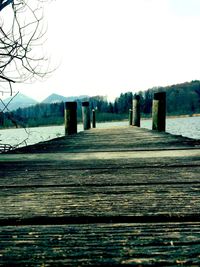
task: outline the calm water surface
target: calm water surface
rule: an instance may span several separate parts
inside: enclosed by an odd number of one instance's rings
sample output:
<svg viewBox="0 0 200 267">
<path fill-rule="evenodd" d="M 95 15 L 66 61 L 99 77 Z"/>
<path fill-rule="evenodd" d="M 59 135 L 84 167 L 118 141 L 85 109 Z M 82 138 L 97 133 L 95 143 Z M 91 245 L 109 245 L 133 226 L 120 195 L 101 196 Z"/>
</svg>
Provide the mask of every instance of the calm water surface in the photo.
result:
<svg viewBox="0 0 200 267">
<path fill-rule="evenodd" d="M 25 130 L 23 129 L 12 129 L 0 130 L 0 144 L 9 144 L 14 146 L 20 144 L 20 146 L 34 144 L 42 141 L 49 140 L 53 138 L 63 136 L 64 134 L 64 126 L 51 126 L 49 127 L 45 127 L 29 128 Z M 200 139 L 200 117 L 189 117 L 185 118 L 173 118 L 167 119 L 166 126 L 166 131 L 173 134 L 180 135 L 196 139 Z M 97 124 L 97 128 L 104 128 L 116 126 L 124 126 L 128 125 L 128 122 L 124 121 L 122 122 L 98 123 Z M 141 127 L 151 129 L 152 125 L 152 120 L 141 120 Z M 78 131 L 83 131 L 82 125 L 78 125 Z"/>
</svg>

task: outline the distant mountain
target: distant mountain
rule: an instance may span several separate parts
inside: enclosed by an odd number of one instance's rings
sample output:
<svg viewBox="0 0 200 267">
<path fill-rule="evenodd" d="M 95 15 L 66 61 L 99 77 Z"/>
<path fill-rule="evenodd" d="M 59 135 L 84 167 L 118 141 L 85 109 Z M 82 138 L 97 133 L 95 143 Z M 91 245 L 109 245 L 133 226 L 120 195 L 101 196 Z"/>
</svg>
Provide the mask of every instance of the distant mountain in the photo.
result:
<svg viewBox="0 0 200 267">
<path fill-rule="evenodd" d="M 74 101 L 78 99 L 88 98 L 88 96 L 84 95 L 78 96 L 64 97 L 64 96 L 53 93 L 54 94 L 52 94 L 42 101 L 41 103 L 47 103 L 49 104 L 63 102 L 70 101 Z"/>
<path fill-rule="evenodd" d="M 72 101 L 84 99 L 88 99 L 91 98 L 87 95 L 81 95 L 79 96 L 75 96 L 67 97 L 67 101 Z"/>
<path fill-rule="evenodd" d="M 67 101 L 67 98 L 61 95 L 59 95 L 54 93 L 50 95 L 41 102 L 42 103 L 50 104 L 51 103 L 55 103 Z"/>
<path fill-rule="evenodd" d="M 11 111 L 15 110 L 19 108 L 24 108 L 38 104 L 39 102 L 23 94 L 19 93 L 13 98 L 13 100 L 11 96 L 3 101 L 5 105 L 8 103 L 9 103 L 8 107 L 9 111 Z M 79 96 L 65 97 L 61 95 L 55 94 L 53 93 L 40 103 L 43 103 L 50 104 L 63 102 L 70 101 L 74 101 L 78 99 L 82 99 L 89 98 L 88 96 L 84 95 Z M 0 111 L 4 109 L 4 105 L 3 105 L 0 100 Z M 5 112 L 8 111 L 8 110 L 5 110 Z"/>
<path fill-rule="evenodd" d="M 5 98 L 7 99 L 3 100 L 4 104 L 8 104 L 9 103 L 8 107 L 9 111 L 11 111 L 15 110 L 19 108 L 23 108 L 28 107 L 34 105 L 36 105 L 38 102 L 35 100 L 23 94 L 19 93 L 13 98 L 14 97 Z M 0 102 L 0 110 L 2 110 L 4 109 L 4 105 Z M 6 109 L 5 112 L 7 111 Z"/>
</svg>

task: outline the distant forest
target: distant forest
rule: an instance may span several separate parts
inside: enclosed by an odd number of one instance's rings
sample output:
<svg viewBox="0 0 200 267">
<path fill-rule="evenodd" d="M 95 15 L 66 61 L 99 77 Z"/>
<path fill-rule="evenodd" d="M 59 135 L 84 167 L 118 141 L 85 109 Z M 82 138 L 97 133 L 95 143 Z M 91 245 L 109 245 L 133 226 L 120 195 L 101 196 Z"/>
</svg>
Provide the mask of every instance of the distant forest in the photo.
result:
<svg viewBox="0 0 200 267">
<path fill-rule="evenodd" d="M 167 115 L 182 115 L 187 114 L 191 115 L 195 113 L 200 113 L 200 81 L 195 80 L 195 81 L 164 87 L 156 87 L 143 91 L 136 92 L 140 95 L 141 111 L 143 117 L 151 117 L 153 94 L 156 92 L 165 91 L 167 96 Z M 64 102 L 59 103 L 49 104 L 38 104 L 25 108 L 18 108 L 17 110 L 10 113 L 5 113 L 3 121 L 3 127 L 23 126 L 27 126 L 31 127 L 43 125 L 61 125 L 64 121 Z M 128 111 L 132 106 L 133 92 L 126 92 L 128 93 L 123 93 L 116 99 L 114 103 L 108 102 L 105 97 L 99 96 L 91 97 L 89 100 L 91 109 L 97 109 L 97 121 L 104 121 L 119 120 L 128 118 Z M 78 106 L 78 121 L 81 122 L 81 105 L 82 101 L 86 101 L 89 99 L 77 100 Z"/>
</svg>

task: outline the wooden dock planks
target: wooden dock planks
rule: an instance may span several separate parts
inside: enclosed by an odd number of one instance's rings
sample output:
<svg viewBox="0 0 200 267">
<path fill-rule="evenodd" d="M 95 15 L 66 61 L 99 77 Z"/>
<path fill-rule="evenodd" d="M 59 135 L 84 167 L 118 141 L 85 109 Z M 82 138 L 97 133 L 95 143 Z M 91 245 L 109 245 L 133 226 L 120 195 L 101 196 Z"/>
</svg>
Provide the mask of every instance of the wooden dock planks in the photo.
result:
<svg viewBox="0 0 200 267">
<path fill-rule="evenodd" d="M 0 266 L 96 266 L 100 265 L 109 266 L 178 266 L 200 266 L 200 141 L 133 127 L 117 127 L 110 129 L 98 129 L 86 131 L 73 136 L 58 139 L 19 149 L 12 153 L 0 155 Z"/>
</svg>

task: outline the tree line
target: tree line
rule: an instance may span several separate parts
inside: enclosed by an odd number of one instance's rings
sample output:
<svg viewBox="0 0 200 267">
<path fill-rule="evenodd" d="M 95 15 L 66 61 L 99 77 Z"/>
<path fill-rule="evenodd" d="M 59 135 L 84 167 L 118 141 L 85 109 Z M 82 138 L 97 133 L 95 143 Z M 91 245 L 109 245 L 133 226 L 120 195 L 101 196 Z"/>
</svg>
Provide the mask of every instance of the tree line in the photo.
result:
<svg viewBox="0 0 200 267">
<path fill-rule="evenodd" d="M 164 91 L 166 92 L 167 100 L 167 115 L 176 115 L 200 113 L 200 81 L 195 80 L 195 81 L 164 87 L 156 87 L 143 91 L 136 92 L 140 97 L 141 112 L 143 117 L 151 116 L 152 108 L 152 102 L 154 93 Z M 8 112 L 4 114 L 4 119 L 0 118 L 0 124 L 2 124 L 6 127 L 18 126 L 23 127 L 27 126 L 31 127 L 43 125 L 61 125 L 64 121 L 64 102 L 59 103 L 47 104 L 38 104 L 25 108 L 19 108 L 12 112 Z M 102 96 L 96 96 L 89 98 L 90 105 L 91 109 L 97 109 L 97 120 L 102 121 L 119 120 L 127 118 L 127 114 L 132 107 L 132 100 L 134 95 L 131 91 L 126 93 L 121 93 L 119 97 L 115 99 L 114 103 L 108 102 L 106 98 Z M 88 101 L 88 99 L 77 99 L 77 106 L 78 122 L 80 122 L 82 116 L 81 107 L 82 101 Z M 1 123 L 3 119 L 4 123 Z"/>
<path fill-rule="evenodd" d="M 166 93 L 167 107 L 167 115 L 184 115 L 189 114 L 200 113 L 200 81 L 196 80 L 193 81 L 164 87 L 155 87 L 151 89 L 149 89 L 143 92 L 137 92 L 140 96 L 141 100 L 141 112 L 146 115 L 151 114 L 152 110 L 152 102 L 153 96 L 155 92 L 160 92 L 165 91 Z"/>
</svg>

